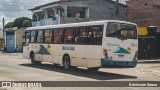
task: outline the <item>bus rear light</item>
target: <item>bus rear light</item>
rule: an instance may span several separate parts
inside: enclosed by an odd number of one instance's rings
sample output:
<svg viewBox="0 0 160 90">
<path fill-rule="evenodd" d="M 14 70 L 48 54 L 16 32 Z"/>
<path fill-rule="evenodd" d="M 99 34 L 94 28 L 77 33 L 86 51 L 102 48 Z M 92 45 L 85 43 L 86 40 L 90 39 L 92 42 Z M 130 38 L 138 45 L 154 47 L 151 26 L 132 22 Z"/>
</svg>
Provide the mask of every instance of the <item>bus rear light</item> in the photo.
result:
<svg viewBox="0 0 160 90">
<path fill-rule="evenodd" d="M 106 60 L 107 58 L 108 60 L 108 54 L 107 49 L 105 49 L 103 50 L 103 54 Z"/>
<path fill-rule="evenodd" d="M 135 54 L 135 56 L 139 57 L 138 56 L 138 51 L 136 51 Z"/>
<path fill-rule="evenodd" d="M 138 60 L 138 50 L 137 52 L 136 50 L 135 55 L 133 59 L 134 60 Z"/>
</svg>

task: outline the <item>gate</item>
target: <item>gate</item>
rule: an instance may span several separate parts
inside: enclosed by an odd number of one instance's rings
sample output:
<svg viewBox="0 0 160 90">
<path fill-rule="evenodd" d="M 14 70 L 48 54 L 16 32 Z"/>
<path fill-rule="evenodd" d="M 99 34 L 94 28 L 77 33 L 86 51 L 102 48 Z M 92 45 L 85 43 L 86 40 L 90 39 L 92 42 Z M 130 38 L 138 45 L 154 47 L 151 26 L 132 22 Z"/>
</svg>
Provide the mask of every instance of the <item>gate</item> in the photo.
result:
<svg viewBox="0 0 160 90">
<path fill-rule="evenodd" d="M 15 41 L 14 32 L 7 32 L 6 35 L 6 48 L 7 52 L 15 52 Z"/>
</svg>

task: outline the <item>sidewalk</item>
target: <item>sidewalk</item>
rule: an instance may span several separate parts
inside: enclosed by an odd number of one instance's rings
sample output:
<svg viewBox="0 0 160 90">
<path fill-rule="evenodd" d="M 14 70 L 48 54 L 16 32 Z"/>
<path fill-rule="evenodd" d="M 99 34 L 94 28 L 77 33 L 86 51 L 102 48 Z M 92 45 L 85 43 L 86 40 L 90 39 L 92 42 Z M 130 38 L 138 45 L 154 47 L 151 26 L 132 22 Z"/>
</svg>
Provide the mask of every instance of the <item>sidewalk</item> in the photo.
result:
<svg viewBox="0 0 160 90">
<path fill-rule="evenodd" d="M 145 67 L 143 67 L 140 72 L 146 74 L 152 75 L 153 76 L 160 77 L 160 59 L 156 59 L 152 60 L 140 60 L 139 59 L 138 64 L 143 65 L 147 66 Z"/>
<path fill-rule="evenodd" d="M 160 63 L 160 59 L 155 59 L 153 60 L 138 60 L 138 63 L 142 64 L 153 63 Z"/>
</svg>

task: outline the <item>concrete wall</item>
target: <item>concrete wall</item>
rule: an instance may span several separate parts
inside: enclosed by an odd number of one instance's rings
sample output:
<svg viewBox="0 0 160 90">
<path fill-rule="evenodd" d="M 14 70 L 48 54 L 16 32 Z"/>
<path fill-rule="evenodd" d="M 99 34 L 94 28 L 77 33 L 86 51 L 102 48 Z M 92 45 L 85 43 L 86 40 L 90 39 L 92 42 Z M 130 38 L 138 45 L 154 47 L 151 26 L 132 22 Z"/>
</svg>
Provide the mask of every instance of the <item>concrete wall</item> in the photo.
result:
<svg viewBox="0 0 160 90">
<path fill-rule="evenodd" d="M 106 20 L 116 19 L 115 10 L 116 12 L 116 6 L 115 8 L 116 4 L 114 2 L 107 0 L 82 0 L 83 3 L 88 7 L 89 7 L 89 11 L 90 19 L 93 20 L 104 20 L 108 19 Z M 119 12 L 120 10 L 119 15 L 119 20 L 125 20 L 126 18 L 126 9 L 127 7 L 123 5 L 120 4 L 119 7 Z"/>
<path fill-rule="evenodd" d="M 22 47 L 23 49 L 22 45 L 23 39 L 22 37 L 25 31 L 25 29 L 19 29 L 15 31 L 16 33 L 16 50 L 18 51 L 22 51 Z"/>
</svg>

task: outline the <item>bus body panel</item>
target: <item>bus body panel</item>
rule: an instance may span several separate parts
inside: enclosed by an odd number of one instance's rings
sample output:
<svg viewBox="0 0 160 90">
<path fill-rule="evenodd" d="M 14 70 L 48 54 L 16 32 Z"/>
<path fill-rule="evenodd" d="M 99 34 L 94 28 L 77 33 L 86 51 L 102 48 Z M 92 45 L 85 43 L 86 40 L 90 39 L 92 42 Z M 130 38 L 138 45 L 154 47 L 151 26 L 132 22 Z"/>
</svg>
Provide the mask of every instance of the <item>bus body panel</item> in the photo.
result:
<svg viewBox="0 0 160 90">
<path fill-rule="evenodd" d="M 125 40 L 120 40 L 116 38 L 107 38 L 103 39 L 107 42 L 102 43 L 105 45 L 103 45 L 103 49 L 107 49 L 108 51 L 108 59 L 111 60 L 127 61 L 132 61 L 135 55 L 135 54 L 137 51 L 138 45 L 137 47 L 138 43 L 137 40 L 129 40 L 131 39 Z"/>
<path fill-rule="evenodd" d="M 29 50 L 29 46 L 23 46 L 23 55 L 22 53 L 23 58 L 28 59 L 30 59 L 29 55 L 30 56 L 29 54 L 31 52 Z"/>
<path fill-rule="evenodd" d="M 100 67 L 101 65 L 101 57 L 102 51 L 101 53 L 102 47 L 101 45 L 87 45 L 86 48 L 86 55 L 87 63 L 87 67 Z"/>
</svg>

